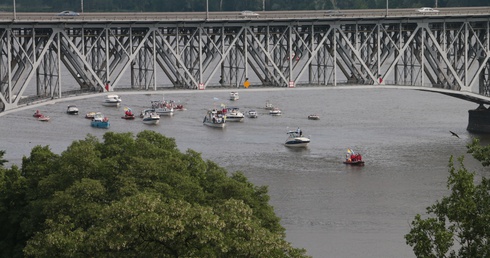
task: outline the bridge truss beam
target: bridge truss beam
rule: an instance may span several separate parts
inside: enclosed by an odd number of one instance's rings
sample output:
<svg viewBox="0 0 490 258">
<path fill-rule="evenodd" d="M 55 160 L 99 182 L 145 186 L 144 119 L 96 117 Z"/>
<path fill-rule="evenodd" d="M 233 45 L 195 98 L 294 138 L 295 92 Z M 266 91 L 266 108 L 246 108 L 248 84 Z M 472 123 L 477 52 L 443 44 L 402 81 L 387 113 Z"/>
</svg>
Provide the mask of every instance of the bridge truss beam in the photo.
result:
<svg viewBox="0 0 490 258">
<path fill-rule="evenodd" d="M 426 18 L 418 20 L 405 19 L 312 21 L 302 20 L 287 22 L 262 21 L 246 22 L 201 22 L 140 24 L 136 23 L 84 24 L 58 22 L 54 24 L 24 23 L 0 24 L 0 100 L 3 110 L 16 108 L 27 95 L 39 98 L 58 98 L 76 91 L 96 92 L 118 90 L 155 90 L 167 87 L 187 89 L 207 88 L 216 86 L 239 87 L 247 78 L 255 85 L 281 87 L 307 85 L 380 84 L 424 86 L 471 92 L 490 97 L 490 18 Z"/>
</svg>

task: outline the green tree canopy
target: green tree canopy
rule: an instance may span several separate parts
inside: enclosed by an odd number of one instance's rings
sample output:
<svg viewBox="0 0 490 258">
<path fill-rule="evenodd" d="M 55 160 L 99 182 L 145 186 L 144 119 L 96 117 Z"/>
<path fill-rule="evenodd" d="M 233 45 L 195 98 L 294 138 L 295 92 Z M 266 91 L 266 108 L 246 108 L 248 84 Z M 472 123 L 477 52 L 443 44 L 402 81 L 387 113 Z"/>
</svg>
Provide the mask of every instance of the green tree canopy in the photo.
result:
<svg viewBox="0 0 490 258">
<path fill-rule="evenodd" d="M 419 213 L 412 222 L 410 232 L 405 237 L 407 244 L 412 246 L 414 252 L 417 257 L 490 257 L 490 180 L 483 177 L 480 183 L 475 183 L 474 173 L 468 171 L 463 164 L 464 157 L 458 158 L 459 168 L 454 167 L 453 156 L 449 163 L 449 174 L 447 185 L 450 190 L 450 195 L 443 198 L 427 208 L 427 217 L 423 218 Z M 479 140 L 475 139 L 468 146 L 468 151 L 485 166 L 490 165 L 490 147 L 484 147 L 479 144 Z"/>
<path fill-rule="evenodd" d="M 203 160 L 198 152 L 190 150 L 182 154 L 178 149 L 174 140 L 152 131 L 142 131 L 135 137 L 129 133 L 105 133 L 102 142 L 90 135 L 83 140 L 74 142 L 60 155 L 52 153 L 48 147 L 35 146 L 28 157 L 23 158 L 21 169 L 14 166 L 10 169 L 0 168 L 0 230 L 0 252 L 3 257 L 35 256 L 40 257 L 78 256 L 89 257 L 296 257 L 305 257 L 305 250 L 293 248 L 285 239 L 285 232 L 268 201 L 267 188 L 255 186 L 240 172 L 228 175 L 227 171 L 210 161 Z"/>
</svg>

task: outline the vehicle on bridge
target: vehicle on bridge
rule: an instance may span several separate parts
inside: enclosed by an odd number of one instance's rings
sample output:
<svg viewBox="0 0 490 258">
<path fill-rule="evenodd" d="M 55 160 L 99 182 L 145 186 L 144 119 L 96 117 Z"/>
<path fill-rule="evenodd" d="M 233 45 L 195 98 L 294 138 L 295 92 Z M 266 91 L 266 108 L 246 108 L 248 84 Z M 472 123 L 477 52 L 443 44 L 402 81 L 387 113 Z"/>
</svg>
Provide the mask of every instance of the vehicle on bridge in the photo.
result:
<svg viewBox="0 0 490 258">
<path fill-rule="evenodd" d="M 259 15 L 258 13 L 251 11 L 246 10 L 241 12 L 240 11 L 240 15 L 246 17 L 258 17 Z"/>
<path fill-rule="evenodd" d="M 57 14 L 57 16 L 69 16 L 67 17 L 79 16 L 80 14 L 76 12 L 72 11 L 65 10 L 67 11 L 63 11 Z"/>
<path fill-rule="evenodd" d="M 418 12 L 423 13 L 439 13 L 439 10 L 434 9 L 429 7 L 424 7 L 417 9 Z"/>
</svg>

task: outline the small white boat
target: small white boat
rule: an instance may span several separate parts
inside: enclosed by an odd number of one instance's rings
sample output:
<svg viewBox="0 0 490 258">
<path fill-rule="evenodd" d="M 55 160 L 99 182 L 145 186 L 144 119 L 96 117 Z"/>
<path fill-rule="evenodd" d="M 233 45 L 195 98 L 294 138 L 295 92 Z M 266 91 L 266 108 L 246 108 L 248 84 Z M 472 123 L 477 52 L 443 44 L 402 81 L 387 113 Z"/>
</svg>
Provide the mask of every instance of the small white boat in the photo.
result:
<svg viewBox="0 0 490 258">
<path fill-rule="evenodd" d="M 230 100 L 235 101 L 239 99 L 239 95 L 238 92 L 231 92 L 230 95 Z"/>
<path fill-rule="evenodd" d="M 117 95 L 107 95 L 102 104 L 105 106 L 112 107 L 119 107 L 119 106 L 122 101 L 122 99 Z"/>
<path fill-rule="evenodd" d="M 258 114 L 256 110 L 250 110 L 247 112 L 247 116 L 250 118 L 257 118 L 258 116 Z"/>
<path fill-rule="evenodd" d="M 143 123 L 146 124 L 151 125 L 155 125 L 159 123 L 160 119 L 160 115 L 157 114 L 153 112 L 146 112 L 143 116 Z"/>
<path fill-rule="evenodd" d="M 280 109 L 278 108 L 271 108 L 273 109 L 269 111 L 269 114 L 273 116 L 280 116 L 282 113 Z"/>
<path fill-rule="evenodd" d="M 290 131 L 286 134 L 288 134 L 288 138 L 286 139 L 285 146 L 290 147 L 298 148 L 302 148 L 307 147 L 310 142 L 310 139 L 307 137 L 303 136 L 301 129 L 298 128 L 296 131 Z"/>
<path fill-rule="evenodd" d="M 233 108 L 228 108 L 226 111 L 226 121 L 231 122 L 241 122 L 243 121 L 245 116 L 244 115 L 240 110 L 239 112 L 239 108 L 235 107 L 231 107 Z"/>
<path fill-rule="evenodd" d="M 76 115 L 78 115 L 79 111 L 76 105 L 68 105 L 67 109 L 66 113 L 67 111 L 67 114 Z"/>
<path fill-rule="evenodd" d="M 91 111 L 93 112 L 88 112 L 85 116 L 85 118 L 89 119 L 93 119 L 96 114 L 96 112 Z"/>
<path fill-rule="evenodd" d="M 308 119 L 311 120 L 319 120 L 320 118 L 320 116 L 315 114 L 312 114 L 308 116 Z"/>
<path fill-rule="evenodd" d="M 272 110 L 274 108 L 272 104 L 267 100 L 265 105 L 265 109 L 268 110 Z"/>
<path fill-rule="evenodd" d="M 203 124 L 207 126 L 219 128 L 224 128 L 226 124 L 226 120 L 224 116 L 221 112 L 214 109 L 209 111 L 208 111 L 205 117 L 204 116 Z"/>
</svg>

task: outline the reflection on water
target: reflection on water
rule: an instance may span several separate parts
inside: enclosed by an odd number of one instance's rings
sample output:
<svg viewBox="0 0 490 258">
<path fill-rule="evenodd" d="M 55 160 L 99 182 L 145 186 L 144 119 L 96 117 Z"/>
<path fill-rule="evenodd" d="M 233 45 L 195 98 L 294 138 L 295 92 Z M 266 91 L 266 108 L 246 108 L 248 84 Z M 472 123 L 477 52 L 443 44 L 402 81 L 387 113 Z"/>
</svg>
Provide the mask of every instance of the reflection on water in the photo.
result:
<svg viewBox="0 0 490 258">
<path fill-rule="evenodd" d="M 444 95 L 408 90 L 380 89 L 337 89 L 315 88 L 309 89 L 261 90 L 256 91 L 239 89 L 240 99 L 232 102 L 228 100 L 229 91 L 210 91 L 170 92 L 165 94 L 165 99 L 177 101 L 185 105 L 188 111 L 177 111 L 173 117 L 162 117 L 159 126 L 144 125 L 139 118 L 133 121 L 120 119 L 125 105 L 137 113 L 150 105 L 150 101 L 163 98 L 160 94 L 122 95 L 123 103 L 119 109 L 101 106 L 102 96 L 40 107 L 41 111 L 53 118 L 47 123 L 41 123 L 32 118 L 33 109 L 20 111 L 0 117 L 0 129 L 2 133 L 0 148 L 7 150 L 6 159 L 19 165 L 22 155 L 28 155 L 34 145 L 49 145 L 54 152 L 60 153 L 74 140 L 83 139 L 88 133 L 100 137 L 107 131 L 136 133 L 147 128 L 174 138 L 182 152 L 190 148 L 202 153 L 204 158 L 213 160 L 230 171 L 241 171 L 255 184 L 268 186 L 272 204 L 287 231 L 287 239 L 296 247 L 306 248 L 309 254 L 315 257 L 415 257 L 403 237 L 409 231 L 409 223 L 417 213 L 424 213 L 426 208 L 446 193 L 447 165 L 450 155 L 465 155 L 465 145 L 474 137 L 467 132 L 468 110 L 476 108 L 475 104 Z M 244 112 L 250 109 L 257 110 L 260 117 L 239 123 L 228 123 L 226 128 L 218 130 L 201 125 L 206 110 L 222 104 L 238 107 Z M 301 128 L 306 136 L 312 137 L 308 149 L 291 149 L 284 146 L 287 130 Z M 100 111 L 111 118 L 111 128 L 107 130 L 91 128 L 88 120 L 82 117 L 89 111 Z M 352 167 L 342 163 L 347 147 L 361 152 L 366 163 L 365 167 Z M 282 110 L 282 116 L 270 116 L 264 108 L 267 99 Z M 467 167 L 485 176 L 488 172 L 468 156 L 466 160 Z M 67 104 L 76 104 L 80 110 L 80 116 L 70 116 L 65 113 Z M 307 116 L 312 113 L 320 114 L 321 120 L 308 120 Z M 461 139 L 451 136 L 449 130 L 459 133 Z"/>
</svg>

